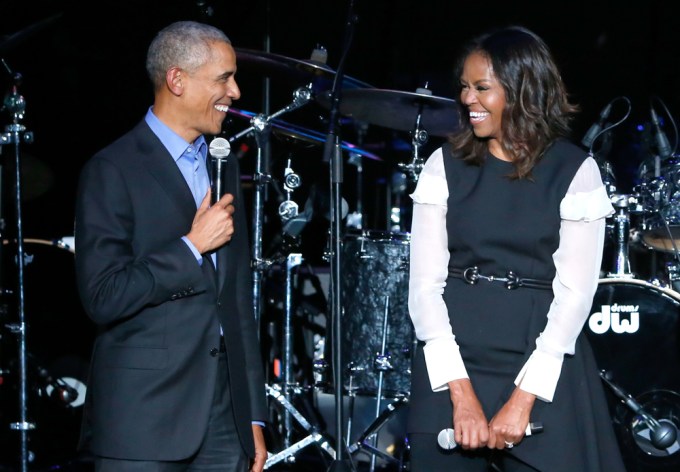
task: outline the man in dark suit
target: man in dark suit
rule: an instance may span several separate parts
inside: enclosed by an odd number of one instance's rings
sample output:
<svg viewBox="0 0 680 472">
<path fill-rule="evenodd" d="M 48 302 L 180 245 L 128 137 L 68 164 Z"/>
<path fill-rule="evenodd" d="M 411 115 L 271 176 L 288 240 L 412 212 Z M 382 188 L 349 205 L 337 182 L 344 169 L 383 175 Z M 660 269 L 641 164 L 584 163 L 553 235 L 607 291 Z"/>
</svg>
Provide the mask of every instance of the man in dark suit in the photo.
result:
<svg viewBox="0 0 680 472">
<path fill-rule="evenodd" d="M 210 470 L 231 471 L 263 471 L 267 453 L 262 428 L 267 417 L 263 369 L 253 309 L 248 234 L 237 159 L 227 159 L 227 194 L 210 206 L 206 136 L 219 134 L 229 106 L 241 96 L 235 80 L 236 56 L 228 38 L 215 27 L 193 22 L 176 22 L 160 31 L 149 47 L 146 66 L 154 89 L 154 102 L 140 124 L 89 159 L 82 171 L 77 197 L 75 230 L 77 285 L 85 310 L 99 328 L 92 356 L 81 441 L 95 456 L 96 470 L 101 472 Z"/>
</svg>

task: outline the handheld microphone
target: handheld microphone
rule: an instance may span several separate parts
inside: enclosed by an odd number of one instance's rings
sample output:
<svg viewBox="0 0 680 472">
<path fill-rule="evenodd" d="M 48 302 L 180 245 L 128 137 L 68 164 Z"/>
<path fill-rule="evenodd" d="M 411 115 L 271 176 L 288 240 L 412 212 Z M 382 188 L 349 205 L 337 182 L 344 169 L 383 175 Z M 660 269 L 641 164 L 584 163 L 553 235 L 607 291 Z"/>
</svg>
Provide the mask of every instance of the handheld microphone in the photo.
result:
<svg viewBox="0 0 680 472">
<path fill-rule="evenodd" d="M 670 144 L 666 135 L 661 128 L 657 114 L 652 105 L 650 109 L 651 120 L 655 129 L 655 135 L 656 145 L 658 153 L 661 158 L 665 158 L 671 156 L 672 152 Z"/>
<path fill-rule="evenodd" d="M 602 130 L 606 120 L 610 114 L 613 102 L 610 102 L 600 113 L 598 121 L 592 125 L 586 133 L 581 142 L 585 147 L 590 148 L 593 144 L 595 140 Z"/>
<path fill-rule="evenodd" d="M 226 168 L 227 158 L 232 150 L 229 142 L 226 138 L 217 137 L 211 141 L 209 146 L 211 178 L 212 176 L 211 187 L 211 205 L 214 205 L 226 192 L 225 186 L 226 184 Z"/>
<path fill-rule="evenodd" d="M 452 450 L 456 448 L 457 444 L 454 438 L 454 430 L 451 428 L 446 428 L 441 430 L 437 437 L 437 440 L 439 447 L 445 450 Z M 525 432 L 525 436 L 530 436 L 533 434 L 537 434 L 543 431 L 543 426 L 542 422 L 530 422 L 527 426 Z"/>
</svg>

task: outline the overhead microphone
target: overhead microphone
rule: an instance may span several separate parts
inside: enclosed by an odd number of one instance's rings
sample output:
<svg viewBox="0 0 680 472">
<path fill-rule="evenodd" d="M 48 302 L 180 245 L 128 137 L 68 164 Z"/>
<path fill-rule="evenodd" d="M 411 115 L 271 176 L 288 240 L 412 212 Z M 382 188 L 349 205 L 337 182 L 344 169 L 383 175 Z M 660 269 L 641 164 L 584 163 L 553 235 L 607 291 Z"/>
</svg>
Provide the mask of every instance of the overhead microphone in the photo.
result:
<svg viewBox="0 0 680 472">
<path fill-rule="evenodd" d="M 454 438 L 454 430 L 451 428 L 445 428 L 438 433 L 437 440 L 438 444 L 442 449 L 447 450 L 451 450 L 455 449 L 458 445 Z M 530 436 L 542 432 L 544 428 L 542 422 L 530 422 L 527 426 L 525 432 L 525 436 Z"/>
<path fill-rule="evenodd" d="M 232 150 L 228 140 L 221 137 L 217 137 L 212 140 L 209 146 L 211 178 L 211 205 L 214 205 L 226 192 L 225 186 L 226 184 L 226 168 L 227 158 Z"/>
<path fill-rule="evenodd" d="M 655 129 L 655 135 L 656 145 L 658 153 L 661 158 L 665 158 L 671 156 L 672 150 L 670 144 L 666 135 L 661 128 L 657 114 L 653 107 L 654 106 L 650 106 L 650 113 L 652 122 Z"/>
<path fill-rule="evenodd" d="M 602 131 L 605 124 L 606 119 L 608 118 L 611 111 L 613 101 L 608 103 L 604 109 L 600 113 L 598 121 L 593 124 L 588 130 L 584 136 L 581 142 L 586 148 L 591 148 L 595 140 Z"/>
</svg>

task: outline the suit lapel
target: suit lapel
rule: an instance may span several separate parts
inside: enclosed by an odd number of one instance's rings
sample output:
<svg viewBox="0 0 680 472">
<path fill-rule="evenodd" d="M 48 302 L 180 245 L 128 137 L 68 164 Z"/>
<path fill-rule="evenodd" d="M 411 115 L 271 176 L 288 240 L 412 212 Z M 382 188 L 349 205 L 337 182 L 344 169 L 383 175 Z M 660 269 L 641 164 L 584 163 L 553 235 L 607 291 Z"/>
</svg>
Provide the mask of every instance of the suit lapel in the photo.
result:
<svg viewBox="0 0 680 472">
<path fill-rule="evenodd" d="M 180 210 L 182 216 L 190 222 L 193 221 L 196 211 L 196 206 L 190 189 L 172 157 L 157 137 L 143 121 L 138 128 L 140 131 L 140 147 L 145 158 L 144 163 L 148 170 L 165 191 L 169 199 L 177 205 Z"/>
</svg>

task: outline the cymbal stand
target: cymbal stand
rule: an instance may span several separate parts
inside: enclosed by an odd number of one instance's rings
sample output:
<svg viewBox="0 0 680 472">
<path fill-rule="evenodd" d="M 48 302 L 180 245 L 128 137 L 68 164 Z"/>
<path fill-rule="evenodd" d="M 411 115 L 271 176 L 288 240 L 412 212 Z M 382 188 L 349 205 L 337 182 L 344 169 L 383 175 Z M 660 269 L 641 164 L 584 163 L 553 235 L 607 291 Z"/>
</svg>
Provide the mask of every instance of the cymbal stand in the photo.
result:
<svg viewBox="0 0 680 472">
<path fill-rule="evenodd" d="M 355 211 L 347 215 L 347 221 L 346 226 L 350 228 L 362 229 L 365 222 L 363 212 L 363 156 L 358 153 L 350 153 L 348 163 L 356 167 L 356 207 Z M 362 122 L 356 122 L 356 128 L 358 137 L 357 142 L 357 146 L 363 146 L 363 140 L 368 128 L 368 123 Z"/>
<path fill-rule="evenodd" d="M 310 444 L 318 443 L 321 448 L 335 458 L 335 452 L 326 439 L 291 403 L 292 393 L 298 394 L 302 391 L 293 378 L 293 335 L 292 320 L 294 312 L 293 307 L 293 269 L 301 264 L 303 258 L 300 253 L 291 252 L 286 257 L 285 310 L 283 328 L 283 348 L 282 363 L 283 385 L 266 386 L 267 393 L 284 408 L 283 416 L 284 434 L 284 450 L 269 457 L 265 464 L 265 469 L 284 459 L 293 463 L 295 453 Z M 298 211 L 298 204 L 291 199 L 292 192 L 301 185 L 301 179 L 292 169 L 290 159 L 284 173 L 284 182 L 283 187 L 286 193 L 286 198 L 279 206 L 279 214 L 283 223 L 284 238 L 296 240 L 311 217 L 312 209 L 309 205 L 301 215 Z M 292 435 L 293 431 L 292 422 L 293 417 L 310 435 L 292 445 Z"/>
<path fill-rule="evenodd" d="M 312 97 L 311 85 L 296 89 L 291 103 L 269 116 L 258 114 L 251 119 L 251 126 L 229 138 L 229 142 L 232 143 L 242 137 L 254 132 L 257 145 L 257 158 L 255 174 L 253 180 L 255 184 L 252 236 L 253 297 L 254 313 L 258 327 L 261 319 L 262 307 L 261 298 L 263 273 L 273 262 L 262 259 L 262 248 L 265 192 L 267 184 L 271 183 L 271 178 L 264 164 L 264 157 L 269 151 L 269 139 L 271 132 L 271 121 L 277 117 L 301 107 L 310 101 Z"/>
<path fill-rule="evenodd" d="M 414 125 L 414 129 L 411 132 L 412 158 L 410 163 L 408 164 L 399 163 L 399 167 L 407 173 L 413 180 L 417 182 L 424 163 L 423 159 L 419 153 L 420 148 L 428 142 L 429 138 L 429 134 L 422 126 L 422 116 L 424 103 L 419 103 L 418 111 Z M 420 87 L 416 89 L 416 93 L 428 95 L 432 95 L 432 91 L 427 88 L 428 84 L 426 82 L 425 87 Z"/>
<path fill-rule="evenodd" d="M 10 429 L 19 431 L 21 435 L 21 454 L 20 459 L 22 472 L 27 472 L 29 455 L 28 446 L 28 431 L 35 428 L 35 424 L 28 421 L 27 408 L 27 361 L 26 342 L 27 326 L 25 321 L 24 284 L 24 257 L 21 203 L 22 199 L 20 142 L 31 143 L 34 135 L 20 122 L 23 120 L 26 104 L 24 97 L 20 95 L 18 88 L 22 78 L 20 73 L 13 73 L 4 60 L 1 61 L 3 65 L 13 77 L 13 85 L 9 94 L 5 98 L 2 106 L 12 113 L 12 124 L 6 126 L 4 134 L 0 135 L 0 145 L 12 145 L 14 153 L 15 177 L 14 195 L 16 214 L 16 226 L 18 282 L 17 287 L 18 313 L 18 323 L 7 326 L 9 330 L 18 337 L 19 373 L 19 405 L 20 421 L 10 424 Z"/>
</svg>

